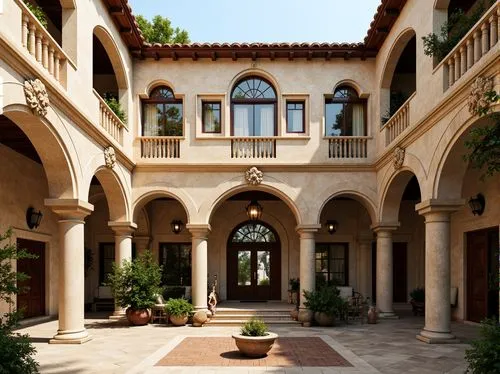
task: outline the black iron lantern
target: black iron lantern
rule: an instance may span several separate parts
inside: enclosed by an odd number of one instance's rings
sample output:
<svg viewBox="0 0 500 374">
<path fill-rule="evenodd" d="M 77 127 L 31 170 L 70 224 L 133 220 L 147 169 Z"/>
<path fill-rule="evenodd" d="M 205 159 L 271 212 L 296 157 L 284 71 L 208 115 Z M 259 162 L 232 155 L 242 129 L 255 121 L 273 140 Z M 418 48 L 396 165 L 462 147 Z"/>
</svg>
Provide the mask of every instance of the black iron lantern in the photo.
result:
<svg viewBox="0 0 500 374">
<path fill-rule="evenodd" d="M 26 220 L 27 224 L 30 229 L 36 229 L 40 225 L 43 215 L 41 211 L 36 211 L 33 207 L 29 207 L 27 210 L 26 215 Z"/>
<path fill-rule="evenodd" d="M 183 222 L 180 220 L 173 220 L 171 223 L 171 227 L 172 231 L 176 234 L 178 234 L 182 231 L 183 227 Z"/>
<path fill-rule="evenodd" d="M 474 215 L 479 215 L 479 216 L 483 214 L 485 207 L 485 197 L 480 192 L 479 194 L 475 196 L 470 198 L 468 203 L 471 210 Z"/>
<path fill-rule="evenodd" d="M 263 209 L 261 205 L 255 200 L 252 200 L 246 208 L 246 211 L 248 216 L 250 220 L 258 220 L 261 218 Z"/>
<path fill-rule="evenodd" d="M 337 221 L 333 220 L 327 220 L 326 222 L 326 226 L 328 233 L 332 235 L 337 231 L 338 223 Z"/>
</svg>

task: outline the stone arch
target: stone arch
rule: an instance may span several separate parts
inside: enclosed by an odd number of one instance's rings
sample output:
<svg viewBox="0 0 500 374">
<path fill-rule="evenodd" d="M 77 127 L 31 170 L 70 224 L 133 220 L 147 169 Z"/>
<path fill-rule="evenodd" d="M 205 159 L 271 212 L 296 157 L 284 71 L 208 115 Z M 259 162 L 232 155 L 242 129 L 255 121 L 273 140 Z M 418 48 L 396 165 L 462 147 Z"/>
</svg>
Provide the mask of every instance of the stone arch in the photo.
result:
<svg viewBox="0 0 500 374">
<path fill-rule="evenodd" d="M 438 199 L 461 199 L 463 179 L 469 165 L 463 159 L 463 155 L 467 153 L 464 143 L 470 129 L 480 127 L 488 124 L 490 120 L 484 117 L 478 118 L 475 116 L 471 116 L 465 104 L 460 111 L 454 117 L 443 133 L 434 153 L 431 163 L 430 172 L 430 177 L 432 189 L 432 197 Z M 499 113 L 500 107 L 496 106 L 495 111 Z"/>
<path fill-rule="evenodd" d="M 383 68 L 382 73 L 380 85 L 381 89 L 386 89 L 390 88 L 391 82 L 396 66 L 403 51 L 406 46 L 411 39 L 416 36 L 415 29 L 408 27 L 402 31 L 396 38 L 389 52 Z"/>
<path fill-rule="evenodd" d="M 29 139 L 35 148 L 42 162 L 47 177 L 49 194 L 49 198 L 60 198 L 71 199 L 78 198 L 79 175 L 70 156 L 70 153 L 53 123 L 50 119 L 57 120 L 50 111 L 45 118 L 34 116 L 26 105 L 16 104 L 11 104 L 3 108 L 3 114 L 20 128 Z"/>
<path fill-rule="evenodd" d="M 352 199 L 356 201 L 362 205 L 366 210 L 373 224 L 377 222 L 376 215 L 376 206 L 374 202 L 365 194 L 361 192 L 352 190 L 342 190 L 334 193 L 330 195 L 325 199 L 321 199 L 322 203 L 318 211 L 317 219 L 316 223 L 321 224 L 320 219 L 322 213 L 324 208 L 332 199 L 342 197 L 347 197 Z"/>
<path fill-rule="evenodd" d="M 156 88 L 160 86 L 166 86 L 170 88 L 173 92 L 175 96 L 176 91 L 175 87 L 171 81 L 164 79 L 157 79 L 150 82 L 146 87 L 145 85 L 144 90 L 139 93 L 140 98 L 143 99 L 148 99 L 150 95 L 151 92 Z"/>
<path fill-rule="evenodd" d="M 271 185 L 262 183 L 256 186 L 245 184 L 240 184 L 229 188 L 219 192 L 217 196 L 213 202 L 206 201 L 201 207 L 200 214 L 201 222 L 210 222 L 214 213 L 220 206 L 220 205 L 230 197 L 241 192 L 252 191 L 262 191 L 273 195 L 279 198 L 287 205 L 294 215 L 297 225 L 299 225 L 303 222 L 302 219 L 301 211 L 298 204 L 291 199 L 290 196 L 283 192 L 283 190 Z"/>
<path fill-rule="evenodd" d="M 115 75 L 119 90 L 126 90 L 129 88 L 129 84 L 126 72 L 125 65 L 121 56 L 117 45 L 109 31 L 102 26 L 98 25 L 93 28 L 93 33 L 99 40 L 105 49 L 111 62 Z"/>
<path fill-rule="evenodd" d="M 135 223 L 139 214 L 146 204 L 158 198 L 165 197 L 172 198 L 178 201 L 183 207 L 187 217 L 188 223 L 192 223 L 192 218 L 196 213 L 196 209 L 192 201 L 179 190 L 154 189 L 143 193 L 135 199 L 132 205 L 133 219 Z"/>
<path fill-rule="evenodd" d="M 261 77 L 269 81 L 272 85 L 276 92 L 278 106 L 280 101 L 278 97 L 281 97 L 281 89 L 276 78 L 270 73 L 262 69 L 258 68 L 250 68 L 245 70 L 244 70 L 239 73 L 231 80 L 227 90 L 228 94 L 231 93 L 236 84 L 241 80 L 248 76 L 254 76 Z"/>
<path fill-rule="evenodd" d="M 399 211 L 404 191 L 409 182 L 414 176 L 416 176 L 422 196 L 422 181 L 414 171 L 408 167 L 404 167 L 399 170 L 392 173 L 389 180 L 383 186 L 381 197 L 380 205 L 379 222 L 394 224 L 399 221 Z"/>
<path fill-rule="evenodd" d="M 343 79 L 335 84 L 333 88 L 332 92 L 335 92 L 339 87 L 344 86 L 349 86 L 356 90 L 357 93 L 359 97 L 364 99 L 368 98 L 370 94 L 368 92 L 361 84 L 351 79 Z"/>
</svg>

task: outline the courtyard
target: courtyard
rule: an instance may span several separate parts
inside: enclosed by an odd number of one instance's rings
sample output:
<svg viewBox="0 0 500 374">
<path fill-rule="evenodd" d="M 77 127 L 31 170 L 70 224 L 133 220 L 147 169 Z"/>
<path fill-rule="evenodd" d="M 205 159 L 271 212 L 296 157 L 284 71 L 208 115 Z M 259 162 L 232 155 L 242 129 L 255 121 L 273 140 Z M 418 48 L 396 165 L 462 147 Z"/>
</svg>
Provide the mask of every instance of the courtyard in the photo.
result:
<svg viewBox="0 0 500 374">
<path fill-rule="evenodd" d="M 85 325 L 93 339 L 84 345 L 69 345 L 47 344 L 58 324 L 55 320 L 18 330 L 30 335 L 37 350 L 36 358 L 40 365 L 41 373 L 249 373 L 257 372 L 296 373 L 463 373 L 466 368 L 464 354 L 468 346 L 467 342 L 477 336 L 477 325 L 452 322 L 452 329 L 461 343 L 440 345 L 424 344 L 414 338 L 424 324 L 424 317 L 414 317 L 408 309 L 396 310 L 401 319 L 383 320 L 374 325 L 356 323 L 347 325 L 343 324 L 330 328 L 291 326 L 270 326 L 270 330 L 279 334 L 281 338 L 265 359 L 249 360 L 237 355 L 230 337 L 232 333 L 238 331 L 238 327 L 205 326 L 201 328 L 179 327 L 151 324 L 141 327 L 132 327 L 108 319 L 105 313 L 86 314 Z M 315 360 L 319 352 L 323 361 Z"/>
</svg>

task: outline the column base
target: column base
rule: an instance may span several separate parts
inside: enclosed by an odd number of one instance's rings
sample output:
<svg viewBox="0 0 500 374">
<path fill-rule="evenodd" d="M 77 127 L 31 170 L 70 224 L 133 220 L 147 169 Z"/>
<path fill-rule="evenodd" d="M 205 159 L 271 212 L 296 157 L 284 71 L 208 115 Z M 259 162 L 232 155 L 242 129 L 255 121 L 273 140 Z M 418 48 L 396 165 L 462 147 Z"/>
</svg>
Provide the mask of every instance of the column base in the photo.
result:
<svg viewBox="0 0 500 374">
<path fill-rule="evenodd" d="M 428 344 L 456 344 L 460 342 L 453 334 L 445 332 L 434 332 L 423 329 L 416 337 L 418 340 L 424 342 Z"/>
<path fill-rule="evenodd" d="M 399 319 L 399 316 L 397 315 L 393 312 L 383 312 L 379 311 L 379 316 L 378 314 L 379 319 Z"/>
<path fill-rule="evenodd" d="M 49 344 L 82 344 L 92 340 L 92 336 L 88 334 L 87 330 L 84 330 L 76 332 L 66 331 L 59 331 L 53 338 L 49 340 Z"/>
</svg>

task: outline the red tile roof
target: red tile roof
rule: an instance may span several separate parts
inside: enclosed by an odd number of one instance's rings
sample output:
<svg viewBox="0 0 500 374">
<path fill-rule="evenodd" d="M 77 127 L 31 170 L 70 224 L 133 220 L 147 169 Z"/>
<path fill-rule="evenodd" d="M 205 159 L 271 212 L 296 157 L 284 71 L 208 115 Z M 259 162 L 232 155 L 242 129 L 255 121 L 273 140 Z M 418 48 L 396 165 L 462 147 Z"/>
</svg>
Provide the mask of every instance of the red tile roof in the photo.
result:
<svg viewBox="0 0 500 374">
<path fill-rule="evenodd" d="M 363 43 L 201 43 L 179 44 L 150 44 L 145 41 L 127 0 L 104 0 L 110 14 L 134 57 L 143 58 L 171 58 L 175 60 L 183 58 L 190 58 L 194 60 L 201 58 L 209 58 L 213 60 L 221 58 L 231 58 L 235 60 L 239 58 L 250 58 L 254 60 L 258 58 L 287 58 L 291 60 L 298 58 L 314 59 L 319 58 L 325 59 L 338 58 L 348 59 L 357 57 L 363 59 L 376 56 L 378 49 L 380 48 L 407 0 L 382 0 L 371 24 Z"/>
</svg>

